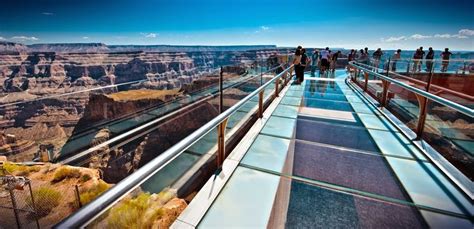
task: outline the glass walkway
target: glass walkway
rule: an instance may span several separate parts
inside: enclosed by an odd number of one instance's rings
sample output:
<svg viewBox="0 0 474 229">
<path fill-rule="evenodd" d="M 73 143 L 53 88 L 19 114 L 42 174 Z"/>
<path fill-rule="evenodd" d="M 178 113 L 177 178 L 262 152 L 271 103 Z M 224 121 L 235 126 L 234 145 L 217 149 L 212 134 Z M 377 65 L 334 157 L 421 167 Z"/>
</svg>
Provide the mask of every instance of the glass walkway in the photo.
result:
<svg viewBox="0 0 474 229">
<path fill-rule="evenodd" d="M 456 188 L 424 155 L 419 149 L 388 120 L 356 89 L 346 82 L 346 70 L 337 70 L 334 74 L 324 77 L 306 75 L 304 83 L 286 87 L 265 112 L 264 117 L 256 123 L 225 161 L 221 173 L 212 177 L 197 194 L 171 227 L 178 228 L 329 228 L 472 228 L 473 207 L 472 200 Z"/>
</svg>

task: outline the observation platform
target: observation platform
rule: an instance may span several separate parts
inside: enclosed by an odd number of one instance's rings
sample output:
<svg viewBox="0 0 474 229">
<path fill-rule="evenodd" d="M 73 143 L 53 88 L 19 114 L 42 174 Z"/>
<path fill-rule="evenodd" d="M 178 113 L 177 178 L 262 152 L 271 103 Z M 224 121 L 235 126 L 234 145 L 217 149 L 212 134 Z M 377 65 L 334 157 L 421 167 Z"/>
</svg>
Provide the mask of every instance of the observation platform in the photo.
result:
<svg viewBox="0 0 474 229">
<path fill-rule="evenodd" d="M 347 81 L 346 70 L 339 70 L 325 77 L 305 75 L 305 81 L 300 85 L 287 86 L 269 106 L 226 159 L 220 172 L 209 179 L 174 223 L 172 228 L 336 228 L 471 228 L 474 211 L 471 198 L 458 189 L 418 147 L 413 141 L 405 136 L 400 129 L 364 96 L 362 91 Z"/>
</svg>

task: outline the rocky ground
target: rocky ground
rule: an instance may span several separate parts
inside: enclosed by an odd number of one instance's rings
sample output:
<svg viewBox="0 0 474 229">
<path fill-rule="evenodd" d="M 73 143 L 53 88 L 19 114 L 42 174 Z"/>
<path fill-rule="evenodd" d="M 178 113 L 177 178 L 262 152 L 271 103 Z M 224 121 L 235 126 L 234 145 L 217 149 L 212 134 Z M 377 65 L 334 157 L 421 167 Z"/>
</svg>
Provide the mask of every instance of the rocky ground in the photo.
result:
<svg viewBox="0 0 474 229">
<path fill-rule="evenodd" d="M 3 182 L 0 188 L 0 227 L 10 228 L 16 225 L 13 210 L 5 208 L 12 207 L 11 198 L 8 190 L 12 189 L 15 196 L 17 208 L 30 211 L 34 210 L 36 214 L 21 211 L 19 219 L 22 226 L 26 228 L 35 227 L 35 217 L 42 228 L 49 228 L 75 211 L 79 208 L 79 202 L 84 205 L 112 186 L 102 180 L 99 171 L 95 169 L 68 166 L 48 163 L 44 164 L 28 165 L 15 164 L 3 161 L 0 165 L 0 177 L 14 177 L 19 181 L 15 183 Z M 157 194 L 146 193 L 138 189 L 126 197 L 100 218 L 95 225 L 113 228 L 127 228 L 134 225 L 149 225 L 154 228 L 168 228 L 187 205 L 186 201 L 176 198 L 176 191 L 167 189 Z M 30 181 L 35 204 L 34 208 L 32 204 L 28 186 L 23 182 L 25 179 Z M 77 185 L 79 192 L 79 199 L 74 190 Z M 143 208 L 135 208 L 140 204 Z"/>
</svg>

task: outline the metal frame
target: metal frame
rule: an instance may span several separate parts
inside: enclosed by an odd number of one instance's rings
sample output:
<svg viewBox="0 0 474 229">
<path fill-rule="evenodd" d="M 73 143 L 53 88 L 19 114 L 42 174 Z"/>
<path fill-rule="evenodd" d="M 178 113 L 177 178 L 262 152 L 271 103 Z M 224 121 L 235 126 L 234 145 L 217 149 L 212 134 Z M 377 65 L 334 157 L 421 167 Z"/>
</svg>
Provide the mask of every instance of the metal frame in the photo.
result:
<svg viewBox="0 0 474 229">
<path fill-rule="evenodd" d="M 258 95 L 263 97 L 263 92 L 266 87 L 283 77 L 287 77 L 287 72 L 292 71 L 293 65 L 292 65 L 264 84 L 231 107 L 223 112 L 215 118 L 176 144 L 130 175 L 102 194 L 93 201 L 89 203 L 53 227 L 56 228 L 74 228 L 85 227 L 123 198 L 125 196 L 162 169 L 174 159 L 208 133 L 215 128 L 219 128 L 220 132 L 225 133 L 225 128 L 228 118 L 254 97 Z M 225 141 L 223 135 L 219 135 L 218 141 L 219 143 L 220 160 L 225 160 Z M 259 106 L 259 111 L 264 108 Z"/>
</svg>

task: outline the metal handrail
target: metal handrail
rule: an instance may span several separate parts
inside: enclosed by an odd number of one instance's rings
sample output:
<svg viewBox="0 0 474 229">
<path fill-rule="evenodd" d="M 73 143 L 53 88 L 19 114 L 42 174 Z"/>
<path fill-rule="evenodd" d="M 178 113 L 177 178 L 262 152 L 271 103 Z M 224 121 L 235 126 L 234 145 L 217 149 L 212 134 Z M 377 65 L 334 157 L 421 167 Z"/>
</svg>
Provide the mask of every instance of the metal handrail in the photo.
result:
<svg viewBox="0 0 474 229">
<path fill-rule="evenodd" d="M 430 100 L 446 106 L 451 108 L 470 117 L 474 117 L 474 110 L 460 104 L 451 101 L 433 94 L 409 85 L 381 74 L 373 71 L 363 66 L 367 66 L 367 65 L 353 61 L 352 61 L 348 64 L 363 71 L 364 71 L 370 74 L 387 81 L 395 84 L 414 93 L 422 96 Z"/>
<path fill-rule="evenodd" d="M 245 104 L 260 93 L 264 91 L 266 87 L 283 77 L 292 69 L 293 65 L 291 65 L 282 72 L 264 84 L 231 107 L 176 144 L 130 175 L 89 203 L 53 227 L 58 228 L 74 228 L 83 227 L 89 224 L 121 199 L 155 174 L 186 150 L 208 133 L 220 125 Z"/>
<path fill-rule="evenodd" d="M 147 129 L 148 128 L 174 115 L 179 113 L 182 110 L 180 109 L 160 117 L 147 123 L 134 128 L 124 133 L 110 139 L 104 142 L 87 149 L 68 158 L 64 159 L 59 162 L 61 164 L 68 164 L 81 158 L 91 153 L 101 149 L 121 140 L 131 138 L 136 136 L 136 134 Z M 283 66 L 280 65 L 252 77 L 256 77 L 262 75 L 275 70 Z M 209 96 L 204 96 L 197 101 L 207 100 Z M 187 108 L 186 106 L 182 108 Z M 240 82 L 235 82 L 238 83 Z"/>
</svg>

